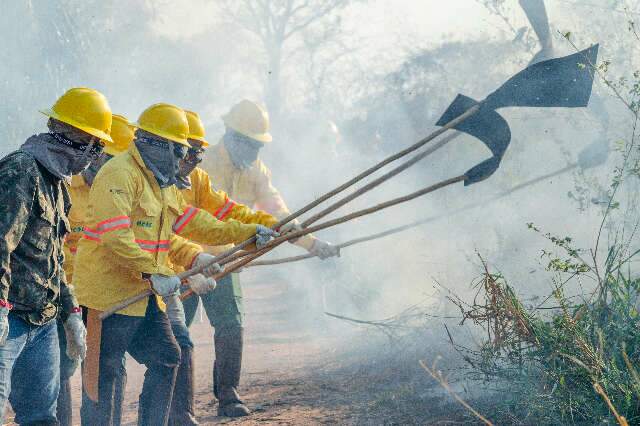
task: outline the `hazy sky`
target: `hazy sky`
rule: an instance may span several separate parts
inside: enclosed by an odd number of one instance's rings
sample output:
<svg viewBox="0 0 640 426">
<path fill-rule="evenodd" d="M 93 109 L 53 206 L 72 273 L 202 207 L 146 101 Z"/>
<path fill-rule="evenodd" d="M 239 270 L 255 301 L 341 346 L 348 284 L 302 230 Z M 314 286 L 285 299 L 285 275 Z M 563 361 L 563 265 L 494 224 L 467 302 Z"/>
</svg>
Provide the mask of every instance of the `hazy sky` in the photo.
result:
<svg viewBox="0 0 640 426">
<path fill-rule="evenodd" d="M 345 17 L 346 26 L 358 31 L 362 36 L 367 36 L 378 44 L 390 39 L 389 34 L 418 35 L 427 39 L 439 40 L 444 35 L 458 34 L 464 38 L 474 34 L 485 35 L 496 33 L 495 24 L 500 24 L 483 7 L 473 0 L 448 0 L 444 2 L 440 0 L 375 0 L 365 5 L 356 5 L 349 10 Z M 191 0 L 187 1 L 167 3 L 157 10 L 157 31 L 172 38 L 189 37 L 204 31 L 216 20 L 215 2 L 204 0 Z M 515 6 L 516 1 L 512 0 Z"/>
</svg>

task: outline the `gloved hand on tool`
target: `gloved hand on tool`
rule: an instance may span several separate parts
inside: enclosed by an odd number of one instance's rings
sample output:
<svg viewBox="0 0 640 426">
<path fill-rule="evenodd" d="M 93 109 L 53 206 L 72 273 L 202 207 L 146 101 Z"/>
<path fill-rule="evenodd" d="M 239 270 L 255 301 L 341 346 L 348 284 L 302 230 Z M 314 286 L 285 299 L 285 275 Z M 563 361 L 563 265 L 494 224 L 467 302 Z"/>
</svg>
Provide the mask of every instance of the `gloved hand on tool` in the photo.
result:
<svg viewBox="0 0 640 426">
<path fill-rule="evenodd" d="M 325 241 L 316 239 L 313 243 L 309 250 L 309 253 L 320 258 L 320 259 L 324 260 L 331 257 L 340 257 L 340 247 L 337 246 Z"/>
<path fill-rule="evenodd" d="M 153 291 L 160 296 L 165 297 L 177 292 L 181 286 L 181 282 L 180 278 L 176 275 L 169 276 L 160 274 L 152 274 L 149 278 L 151 285 Z"/>
<path fill-rule="evenodd" d="M 206 277 L 201 274 L 197 274 L 188 278 L 187 282 L 189 286 L 195 293 L 199 295 L 203 295 L 212 291 L 216 288 L 217 284 L 216 280 L 211 277 Z"/>
<path fill-rule="evenodd" d="M 216 257 L 212 255 L 204 252 L 197 255 L 194 260 L 192 266 L 194 268 L 199 267 L 203 265 L 208 265 L 200 273 L 206 277 L 210 277 L 216 274 L 224 271 L 224 267 L 222 267 L 217 263 L 211 263 Z"/>
<path fill-rule="evenodd" d="M 295 219 L 291 221 L 282 226 L 279 230 L 282 235 L 285 235 L 290 232 L 297 232 L 302 230 L 303 228 L 299 221 Z M 290 243 L 295 244 L 299 239 L 300 238 L 295 238 L 297 239 L 289 240 Z"/>
<path fill-rule="evenodd" d="M 87 332 L 82 319 L 82 314 L 78 307 L 78 311 L 71 313 L 63 324 L 66 338 L 66 354 L 70 359 L 82 361 L 86 357 L 87 347 L 86 340 Z"/>
<path fill-rule="evenodd" d="M 263 248 L 267 244 L 274 238 L 280 237 L 279 233 L 265 226 L 261 225 L 256 225 L 256 248 L 259 249 Z"/>
</svg>

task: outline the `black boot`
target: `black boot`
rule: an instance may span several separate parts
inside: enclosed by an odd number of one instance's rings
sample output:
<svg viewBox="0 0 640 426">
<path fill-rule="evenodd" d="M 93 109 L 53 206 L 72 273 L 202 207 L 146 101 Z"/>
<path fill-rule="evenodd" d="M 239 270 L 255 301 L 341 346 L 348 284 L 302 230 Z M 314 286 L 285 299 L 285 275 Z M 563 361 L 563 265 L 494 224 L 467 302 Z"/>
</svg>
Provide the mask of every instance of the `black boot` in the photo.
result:
<svg viewBox="0 0 640 426">
<path fill-rule="evenodd" d="M 170 412 L 169 422 L 169 426 L 193 426 L 199 424 L 195 418 L 194 399 L 194 380 L 193 357 L 193 348 L 183 346 L 181 349 L 181 361 L 178 369 L 174 391 Z"/>
<path fill-rule="evenodd" d="M 60 388 L 58 397 L 57 402 L 57 409 L 56 416 L 58 421 L 61 426 L 72 426 L 72 409 L 71 388 L 70 379 L 62 379 L 60 383 Z"/>
<path fill-rule="evenodd" d="M 228 417 L 240 417 L 249 415 L 250 411 L 241 400 L 237 391 L 239 385 L 241 368 L 243 341 L 243 329 L 239 327 L 224 328 L 216 329 L 214 337 L 215 345 L 216 360 L 214 366 L 214 393 L 219 401 L 218 415 Z"/>
</svg>

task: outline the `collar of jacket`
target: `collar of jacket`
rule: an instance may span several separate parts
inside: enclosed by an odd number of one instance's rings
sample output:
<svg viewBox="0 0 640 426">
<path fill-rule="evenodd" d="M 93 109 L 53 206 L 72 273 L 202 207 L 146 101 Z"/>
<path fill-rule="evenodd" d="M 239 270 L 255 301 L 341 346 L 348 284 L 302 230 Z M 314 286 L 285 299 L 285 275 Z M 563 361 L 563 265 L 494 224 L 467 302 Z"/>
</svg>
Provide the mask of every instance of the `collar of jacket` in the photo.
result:
<svg viewBox="0 0 640 426">
<path fill-rule="evenodd" d="M 70 186 L 74 188 L 78 188 L 80 187 L 87 186 L 87 185 L 84 179 L 81 174 L 77 174 L 72 176 L 71 182 Z"/>
<path fill-rule="evenodd" d="M 128 151 L 134 160 L 140 168 L 143 171 L 154 191 L 155 192 L 161 192 L 162 189 L 158 183 L 152 171 L 147 168 L 134 142 L 130 144 L 129 151 Z"/>
</svg>

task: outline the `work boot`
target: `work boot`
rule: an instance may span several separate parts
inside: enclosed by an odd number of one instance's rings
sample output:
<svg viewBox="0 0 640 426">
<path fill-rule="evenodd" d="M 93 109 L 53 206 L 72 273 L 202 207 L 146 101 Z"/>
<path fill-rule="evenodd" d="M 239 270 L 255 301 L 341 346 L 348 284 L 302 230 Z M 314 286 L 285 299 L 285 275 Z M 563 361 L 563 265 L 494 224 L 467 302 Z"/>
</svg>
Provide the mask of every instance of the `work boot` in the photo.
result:
<svg viewBox="0 0 640 426">
<path fill-rule="evenodd" d="M 170 426 L 191 426 L 198 425 L 194 412 L 194 381 L 193 358 L 193 348 L 189 347 L 181 347 L 181 361 L 178 369 L 168 424 Z"/>
<path fill-rule="evenodd" d="M 240 398 L 237 389 L 239 385 L 241 368 L 243 343 L 243 329 L 240 327 L 228 327 L 226 328 L 216 329 L 214 337 L 216 358 L 214 366 L 214 392 L 219 401 L 218 416 L 231 417 L 240 417 L 249 415 L 250 411 Z"/>
</svg>

